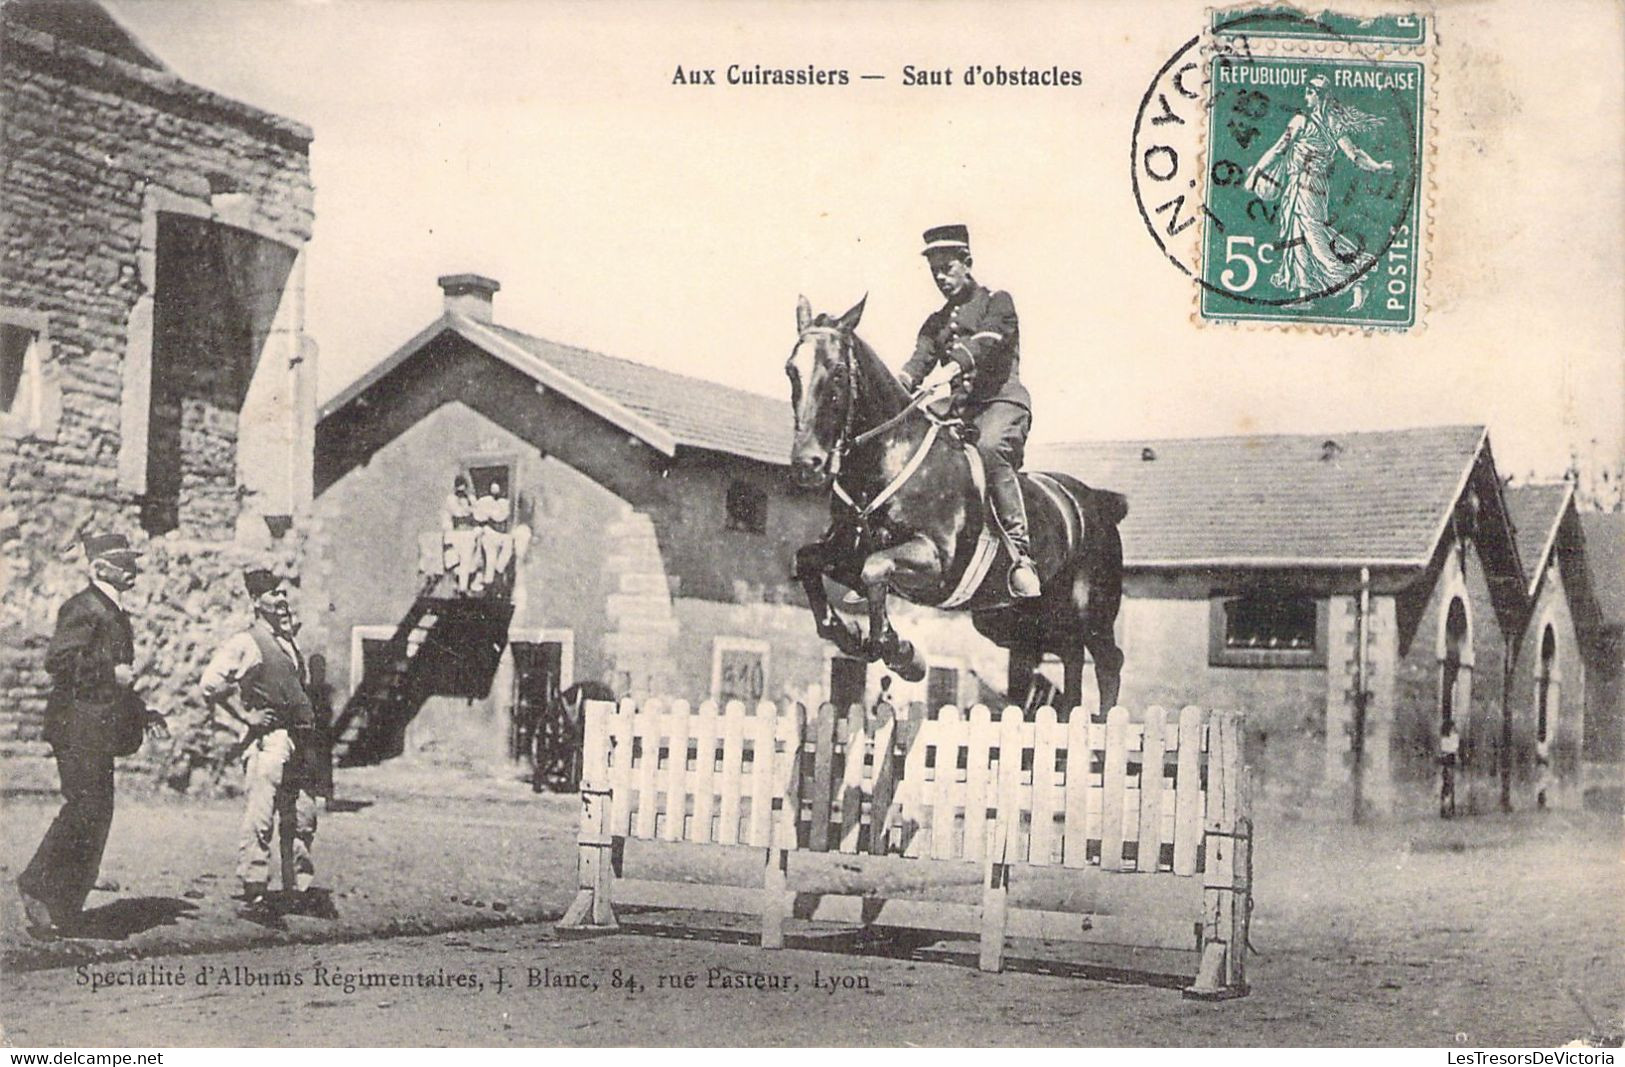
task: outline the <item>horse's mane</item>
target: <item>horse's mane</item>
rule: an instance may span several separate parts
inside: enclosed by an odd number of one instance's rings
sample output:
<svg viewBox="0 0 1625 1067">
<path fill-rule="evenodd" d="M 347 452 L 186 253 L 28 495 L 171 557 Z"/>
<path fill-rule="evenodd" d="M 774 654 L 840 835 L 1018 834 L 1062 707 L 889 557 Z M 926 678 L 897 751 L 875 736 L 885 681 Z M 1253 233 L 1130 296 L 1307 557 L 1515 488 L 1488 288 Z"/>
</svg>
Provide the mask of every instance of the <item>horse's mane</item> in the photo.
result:
<svg viewBox="0 0 1625 1067">
<path fill-rule="evenodd" d="M 896 413 L 908 403 L 910 396 L 872 347 L 853 331 L 851 335 L 855 367 L 859 377 L 859 395 L 866 403 L 873 404 L 877 410 L 871 413 L 883 418 Z M 836 321 L 827 314 L 820 314 L 814 321 L 814 325 L 836 327 Z"/>
</svg>

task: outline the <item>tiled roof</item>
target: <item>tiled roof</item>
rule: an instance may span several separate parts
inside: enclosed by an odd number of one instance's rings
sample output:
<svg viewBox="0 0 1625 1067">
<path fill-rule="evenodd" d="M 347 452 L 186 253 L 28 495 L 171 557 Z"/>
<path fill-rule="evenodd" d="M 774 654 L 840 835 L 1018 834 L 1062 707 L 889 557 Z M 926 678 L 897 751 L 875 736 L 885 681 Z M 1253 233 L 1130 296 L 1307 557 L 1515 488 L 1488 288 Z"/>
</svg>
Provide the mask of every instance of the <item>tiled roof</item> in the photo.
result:
<svg viewBox="0 0 1625 1067">
<path fill-rule="evenodd" d="M 1580 514 L 1593 592 L 1604 622 L 1610 626 L 1625 626 L 1625 513 L 1587 513 Z"/>
<path fill-rule="evenodd" d="M 111 11 L 95 0 L 13 0 L 5 6 L 5 15 L 41 32 L 49 34 L 63 42 L 79 45 L 152 70 L 168 71 L 166 64 L 154 53 Z"/>
<path fill-rule="evenodd" d="M 1126 562 L 1129 566 L 1285 563 L 1332 566 L 1420 564 L 1428 559 L 1485 439 L 1483 426 L 1448 426 L 1377 432 L 1171 439 L 1031 446 L 1026 466 L 1068 473 L 1094 486 L 1125 493 L 1130 512 L 1122 527 Z"/>
<path fill-rule="evenodd" d="M 1486 438 L 1482 426 L 1455 426 L 1354 433 L 1170 439 L 1029 446 L 1027 467 L 1063 471 L 1095 486 L 1126 493 L 1131 508 L 1123 527 L 1126 562 L 1132 566 L 1249 565 L 1418 566 L 1427 560 Z M 675 446 L 712 450 L 781 465 L 788 462 L 793 427 L 788 402 L 546 340 L 519 331 L 448 314 L 322 407 L 324 420 L 351 403 L 448 328 L 540 379 L 558 385 L 599 413 L 653 439 L 666 451 Z"/>
<path fill-rule="evenodd" d="M 488 327 L 542 361 L 668 431 L 679 445 L 714 450 L 782 465 L 788 464 L 793 430 L 789 399 L 776 399 L 550 341 L 497 325 Z"/>
<path fill-rule="evenodd" d="M 1571 496 L 1570 486 L 1565 483 L 1547 484 L 1528 484 L 1509 487 L 1504 491 L 1521 561 L 1532 584 L 1538 579 L 1544 567 L 1547 550 L 1555 538 L 1557 528 Z"/>
</svg>

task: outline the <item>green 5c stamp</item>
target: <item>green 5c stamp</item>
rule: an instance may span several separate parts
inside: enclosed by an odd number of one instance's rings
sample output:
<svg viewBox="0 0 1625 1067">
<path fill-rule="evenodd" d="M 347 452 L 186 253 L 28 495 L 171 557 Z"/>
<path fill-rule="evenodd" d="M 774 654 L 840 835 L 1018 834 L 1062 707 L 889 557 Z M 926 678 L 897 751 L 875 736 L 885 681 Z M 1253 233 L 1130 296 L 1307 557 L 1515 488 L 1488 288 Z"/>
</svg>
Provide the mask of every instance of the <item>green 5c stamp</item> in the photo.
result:
<svg viewBox="0 0 1625 1067">
<path fill-rule="evenodd" d="M 1200 276 L 1200 314 L 1206 320 L 1246 320 L 1404 329 L 1417 322 L 1423 141 L 1427 70 L 1419 59 L 1366 57 L 1330 28 L 1319 39 L 1342 45 L 1324 54 L 1305 48 L 1283 54 L 1262 54 L 1250 47 L 1245 18 L 1229 34 L 1214 30 L 1217 47 L 1207 59 L 1207 146 Z M 1313 37 L 1302 28 L 1321 25 L 1274 15 L 1275 23 L 1296 31 L 1275 36 Z M 1258 37 L 1271 23 L 1254 26 Z"/>
</svg>

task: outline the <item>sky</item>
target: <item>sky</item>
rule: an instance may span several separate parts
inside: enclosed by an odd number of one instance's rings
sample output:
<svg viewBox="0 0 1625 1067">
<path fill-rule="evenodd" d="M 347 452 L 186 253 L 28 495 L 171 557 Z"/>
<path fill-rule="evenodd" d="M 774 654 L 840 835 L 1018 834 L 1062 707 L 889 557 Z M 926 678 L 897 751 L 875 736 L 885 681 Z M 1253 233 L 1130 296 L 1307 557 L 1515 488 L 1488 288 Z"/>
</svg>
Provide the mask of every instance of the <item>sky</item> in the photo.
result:
<svg viewBox="0 0 1625 1067">
<path fill-rule="evenodd" d="M 861 334 L 894 366 L 907 357 L 921 319 L 941 302 L 918 254 L 922 229 L 949 221 L 971 226 L 979 280 L 1012 293 L 1022 322 L 1022 375 L 1035 396 L 1034 441 L 1345 430 L 1485 422 L 1503 473 L 1555 477 L 1576 449 L 1588 463 L 1617 463 L 1625 447 L 1625 187 L 1625 9 L 1606 3 L 1566 5 L 1564 20 L 1543 20 L 1532 3 L 1447 4 L 1438 21 L 1436 116 L 1428 132 L 1427 306 L 1419 329 L 1383 336 L 1197 325 L 1192 284 L 1157 251 L 1135 208 L 1127 164 L 1135 112 L 1158 67 L 1202 26 L 1203 3 L 1178 0 L 1091 3 L 526 2 L 522 0 L 106 0 L 109 8 L 185 79 L 311 125 L 317 223 L 307 253 L 307 330 L 320 346 L 320 394 L 329 398 L 428 324 L 440 311 L 437 275 L 472 271 L 498 278 L 497 322 L 556 340 L 783 398 L 797 294 L 836 314 L 868 294 Z M 724 70 L 730 64 L 847 69 L 853 82 L 840 88 L 673 85 L 676 67 Z M 962 69 L 971 63 L 1080 71 L 1079 87 L 904 86 L 902 67 Z"/>
</svg>

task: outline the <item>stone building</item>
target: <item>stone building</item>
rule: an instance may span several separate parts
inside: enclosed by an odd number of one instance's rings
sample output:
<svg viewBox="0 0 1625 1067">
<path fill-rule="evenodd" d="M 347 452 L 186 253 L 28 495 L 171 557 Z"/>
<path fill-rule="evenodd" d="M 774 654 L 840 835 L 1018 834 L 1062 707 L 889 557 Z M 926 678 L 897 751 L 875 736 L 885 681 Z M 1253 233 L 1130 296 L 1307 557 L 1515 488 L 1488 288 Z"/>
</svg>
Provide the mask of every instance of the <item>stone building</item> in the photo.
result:
<svg viewBox="0 0 1625 1067">
<path fill-rule="evenodd" d="M 336 695 L 338 759 L 361 762 L 408 752 L 497 765 L 514 756 L 525 708 L 578 681 L 602 682 L 614 692 L 755 701 L 820 685 L 841 701 L 863 700 L 881 668 L 843 659 L 818 638 L 789 566 L 795 549 L 818 536 L 827 520 L 827 497 L 795 489 L 787 470 L 791 430 L 788 403 L 545 340 L 495 322 L 496 280 L 466 274 L 443 276 L 444 314 L 321 409 L 316 441 L 317 578 L 328 597 L 322 622 Z M 512 516 L 501 525 L 513 542 L 513 559 L 491 587 L 460 597 L 444 567 L 445 504 L 459 475 L 469 477 L 481 496 L 498 484 Z M 1003 655 L 974 635 L 967 618 L 917 610 L 903 615 L 936 659 L 925 683 L 895 686 L 898 698 L 960 703 L 981 696 L 963 649 L 1002 679 Z"/>
<path fill-rule="evenodd" d="M 1598 802 L 1611 805 L 1616 811 L 1625 806 L 1625 513 L 1586 512 L 1580 516 L 1588 569 L 1596 610 L 1594 615 L 1578 619 L 1580 637 L 1588 651 L 1583 693 L 1585 716 L 1582 755 L 1586 789 Z M 1570 681 L 1566 691 L 1572 695 L 1578 690 Z"/>
<path fill-rule="evenodd" d="M 0 197 L 0 462 L 5 490 L 0 509 L 0 743 L 8 753 L 34 751 L 48 682 L 40 663 L 58 603 L 85 579 L 74 546 L 87 528 L 129 533 L 148 552 L 147 573 L 131 595 L 137 622 L 139 687 L 185 729 L 199 666 L 222 629 L 243 619 L 236 570 L 247 561 L 270 562 L 296 575 L 309 513 L 316 374 L 313 346 L 304 333 L 303 252 L 314 223 L 307 127 L 182 81 L 99 5 L 88 0 L 15 0 L 0 9 L 0 116 Z"/>
<path fill-rule="evenodd" d="M 1587 545 L 1575 503 L 1574 485 L 1565 483 L 1520 485 L 1507 489 L 1506 497 L 1517 537 L 1520 557 L 1527 576 L 1527 622 L 1522 634 L 1510 689 L 1510 708 L 1504 740 L 1510 749 L 1509 799 L 1517 806 L 1528 806 L 1541 775 L 1535 761 L 1535 745 L 1542 740 L 1547 746 L 1552 785 L 1547 797 L 1548 804 L 1578 804 L 1583 786 L 1582 769 L 1587 669 L 1599 659 L 1583 640 L 1581 627 L 1599 615 L 1586 554 Z"/>
<path fill-rule="evenodd" d="M 1032 449 L 1029 462 L 1127 493 L 1131 510 L 1122 528 L 1127 572 L 1119 639 L 1126 656 L 1123 696 L 1126 705 L 1192 703 L 1246 711 L 1249 755 L 1262 799 L 1288 807 L 1346 813 L 1429 811 L 1438 789 L 1437 741 L 1444 718 L 1462 733 L 1466 770 L 1458 792 L 1464 809 L 1490 810 L 1499 804 L 1503 753 L 1527 763 L 1528 731 L 1517 732 L 1518 751 L 1508 750 L 1503 732 L 1511 677 L 1504 672 L 1528 618 L 1528 592 L 1512 524 L 1484 427 L 1465 426 L 1377 432 L 1086 443 Z"/>
<path fill-rule="evenodd" d="M 823 529 L 826 496 L 797 490 L 787 475 L 791 419 L 787 403 L 540 339 L 494 320 L 495 281 L 475 275 L 443 276 L 444 314 L 322 409 L 317 435 L 317 583 L 328 592 L 323 624 L 340 715 L 340 758 L 360 762 L 412 751 L 496 764 L 513 757 L 524 703 L 577 680 L 604 681 L 615 694 L 659 693 L 691 699 L 776 697 L 817 683 L 841 702 L 874 696 L 881 669 L 841 658 L 816 637 L 800 591 L 788 576 L 793 551 Z M 1062 471 L 1127 494 L 1125 599 L 1116 630 L 1125 653 L 1123 703 L 1231 707 L 1248 713 L 1248 752 L 1265 802 L 1336 815 L 1426 812 L 1435 803 L 1439 726 L 1449 717 L 1465 736 L 1461 808 L 1484 811 L 1527 804 L 1542 683 L 1565 794 L 1571 796 L 1584 713 L 1578 698 L 1585 670 L 1571 617 L 1585 597 L 1583 547 L 1571 538 L 1572 508 L 1533 490 L 1514 517 L 1482 426 L 1353 433 L 1033 446 L 1028 466 Z M 932 705 L 1004 700 L 1005 654 L 973 632 L 964 616 L 899 606 L 899 626 L 928 656 L 927 682 L 892 687 L 897 700 Z M 511 570 L 485 595 L 455 596 L 444 571 L 445 502 L 458 475 L 502 487 L 517 536 Z M 1526 658 L 1549 626 L 1559 649 L 1544 667 Z M 1059 663 L 1040 668 L 1058 684 Z"/>
</svg>

